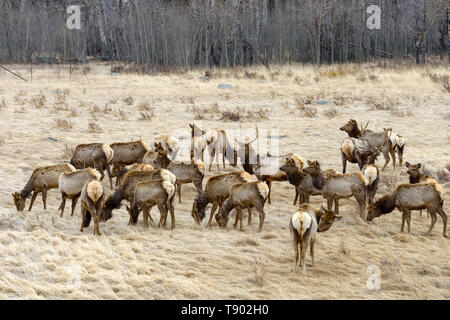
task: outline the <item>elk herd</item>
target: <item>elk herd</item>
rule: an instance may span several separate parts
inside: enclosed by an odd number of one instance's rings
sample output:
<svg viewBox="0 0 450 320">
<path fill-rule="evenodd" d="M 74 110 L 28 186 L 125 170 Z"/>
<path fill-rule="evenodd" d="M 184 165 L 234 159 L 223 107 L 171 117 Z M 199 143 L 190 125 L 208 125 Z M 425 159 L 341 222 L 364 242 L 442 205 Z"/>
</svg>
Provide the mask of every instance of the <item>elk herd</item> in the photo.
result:
<svg viewBox="0 0 450 320">
<path fill-rule="evenodd" d="M 443 221 L 443 236 L 446 237 L 447 217 L 443 209 L 444 189 L 435 178 L 421 173 L 421 164 L 405 163 L 410 183 L 399 184 L 393 192 L 375 199 L 380 178 L 380 172 L 386 169 L 391 159 L 395 170 L 397 154 L 402 167 L 406 140 L 387 127 L 378 133 L 361 127 L 352 119 L 339 129 L 349 135 L 341 142 L 342 174 L 334 169 L 324 169 L 318 161 L 307 160 L 295 154 L 273 155 L 269 153 L 261 154 L 251 146 L 260 137 L 256 126 L 256 137 L 251 141 L 230 143 L 225 130 L 215 129 L 203 129 L 194 124 L 190 124 L 190 161 L 176 161 L 179 148 L 177 136 L 158 136 L 148 146 L 143 140 L 108 145 L 100 143 L 81 144 L 76 147 L 69 163 L 36 168 L 22 191 L 13 193 L 14 203 L 18 211 L 24 211 L 26 199 L 31 196 L 30 211 L 38 194 L 42 194 L 43 206 L 47 210 L 47 190 L 58 188 L 61 193 L 62 200 L 59 210 L 62 218 L 67 198 L 72 200 L 71 213 L 72 217 L 80 197 L 82 215 L 81 232 L 94 220 L 94 235 L 100 235 L 99 222 L 113 218 L 113 211 L 119 209 L 124 201 L 128 202 L 126 209 L 129 215 L 129 224 L 136 225 L 141 211 L 143 212 L 143 226 L 149 228 L 149 221 L 154 224 L 150 211 L 155 205 L 161 215 L 157 227 L 164 227 L 170 212 L 171 228 L 175 228 L 175 198 L 178 193 L 178 202 L 182 203 L 181 190 L 183 184 L 193 183 L 197 194 L 192 205 L 191 215 L 195 223 L 201 225 L 209 203 L 211 207 L 207 225 L 212 226 L 214 217 L 220 228 L 226 228 L 230 213 L 234 208 L 236 212 L 234 228 L 240 223 L 240 230 L 243 230 L 243 210 L 247 209 L 249 226 L 252 222 L 252 214 L 255 210 L 259 216 L 259 233 L 263 230 L 265 215 L 264 207 L 266 202 L 271 203 L 270 195 L 273 181 L 288 181 L 295 189 L 294 205 L 300 205 L 291 216 L 289 224 L 295 256 L 294 271 L 299 263 L 306 275 L 305 253 L 309 245 L 312 262 L 314 262 L 314 243 L 317 233 L 327 231 L 335 221 L 343 218 L 339 213 L 339 200 L 352 197 L 357 201 L 359 216 L 367 221 L 391 212 L 396 208 L 403 213 L 401 229 L 402 233 L 406 222 L 410 233 L 411 210 L 427 209 L 432 222 L 426 235 L 430 235 L 439 214 Z M 205 175 L 205 153 L 210 157 L 209 171 L 215 161 L 220 172 L 220 161 L 224 169 L 227 161 L 235 169 L 240 159 L 243 170 L 234 169 L 230 172 L 213 175 L 203 183 Z M 322 196 L 326 204 L 317 209 L 309 204 L 311 196 Z M 107 196 L 101 182 L 107 172 L 112 194 Z M 358 164 L 359 172 L 346 173 L 347 162 Z M 375 163 L 381 152 L 385 158 L 381 171 Z M 114 190 L 112 178 L 116 178 Z"/>
</svg>

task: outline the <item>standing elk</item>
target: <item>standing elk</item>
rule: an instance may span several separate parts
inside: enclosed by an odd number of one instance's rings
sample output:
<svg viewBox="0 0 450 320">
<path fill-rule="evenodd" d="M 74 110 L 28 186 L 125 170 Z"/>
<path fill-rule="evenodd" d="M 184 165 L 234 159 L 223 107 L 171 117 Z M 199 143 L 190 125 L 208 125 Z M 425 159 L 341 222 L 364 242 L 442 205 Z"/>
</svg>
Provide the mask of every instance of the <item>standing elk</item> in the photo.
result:
<svg viewBox="0 0 450 320">
<path fill-rule="evenodd" d="M 147 164 L 151 164 L 155 169 L 166 169 L 169 164 L 170 164 L 171 160 L 171 156 L 169 155 L 169 151 L 165 150 L 161 143 L 155 143 L 154 146 L 154 150 L 148 150 L 146 154 L 144 155 L 143 159 L 143 163 Z"/>
<path fill-rule="evenodd" d="M 114 155 L 112 161 L 112 176 L 116 176 L 116 185 L 117 187 L 120 183 L 121 176 L 114 173 L 119 172 L 124 169 L 125 166 L 143 162 L 143 159 L 145 155 L 150 149 L 146 143 L 141 140 L 138 141 L 134 141 L 122 143 L 117 143 L 109 144 L 112 150 Z"/>
<path fill-rule="evenodd" d="M 390 139 L 393 147 L 395 151 L 398 155 L 399 159 L 399 166 L 401 167 L 403 164 L 403 156 L 406 143 L 406 139 L 405 138 L 393 132 L 391 133 L 391 137 Z"/>
<path fill-rule="evenodd" d="M 114 152 L 110 146 L 105 144 L 99 143 L 94 143 L 90 144 L 83 144 L 77 145 L 74 151 L 72 158 L 70 162 L 75 168 L 79 169 L 83 169 L 89 167 L 96 169 L 101 173 L 101 181 L 104 177 L 104 170 L 106 169 L 109 177 L 111 189 L 113 188 L 110 166 L 114 156 Z"/>
<path fill-rule="evenodd" d="M 351 163 L 357 163 L 361 171 L 365 164 L 373 164 L 376 160 L 379 154 L 379 148 L 374 147 L 370 145 L 368 141 L 363 139 L 358 139 L 350 137 L 345 138 L 340 147 L 342 160 L 343 172 L 345 175 L 346 169 L 347 161 Z"/>
<path fill-rule="evenodd" d="M 288 161 L 293 160 L 297 165 L 300 171 L 302 170 L 305 165 L 305 160 L 301 157 L 295 154 L 289 154 L 278 156 L 274 156 L 267 152 L 266 156 L 260 157 L 260 163 L 255 166 L 253 171 L 254 171 L 259 180 L 266 182 L 269 188 L 268 203 L 271 204 L 271 197 L 272 181 L 288 181 L 288 174 L 280 169 L 280 164 L 282 160 Z M 298 197 L 298 192 L 296 188 L 295 193 L 294 205 L 296 204 Z"/>
<path fill-rule="evenodd" d="M 120 209 L 122 201 L 125 199 L 131 204 L 133 201 L 134 192 L 137 184 L 142 182 L 146 182 L 154 180 L 164 180 L 175 184 L 176 180 L 175 175 L 165 169 L 157 169 L 159 170 L 147 171 L 129 171 L 123 178 L 122 184 L 116 189 L 114 193 L 107 198 L 103 207 L 102 216 L 102 221 L 106 221 L 112 218 L 112 211 L 116 209 Z M 133 210 L 134 208 L 127 207 L 127 210 L 130 215 L 129 224 L 137 225 L 139 210 Z"/>
<path fill-rule="evenodd" d="M 133 199 L 131 204 L 132 210 L 143 210 L 144 227 L 149 227 L 148 220 L 149 218 L 154 225 L 154 222 L 150 214 L 152 207 L 156 205 L 160 213 L 160 220 L 158 224 L 158 228 L 165 224 L 169 210 L 171 214 L 171 228 L 175 229 L 175 220 L 173 203 L 175 191 L 175 186 L 170 181 L 162 180 L 157 180 L 155 181 L 141 182 L 137 184 L 134 193 Z"/>
<path fill-rule="evenodd" d="M 339 215 L 339 200 L 345 198 L 354 197 L 358 203 L 360 216 L 365 219 L 368 180 L 362 173 L 358 172 L 346 174 L 334 173 L 329 173 L 327 174 L 321 170 L 320 165 L 318 161 L 308 161 L 309 167 L 305 168 L 304 172 L 312 178 L 312 183 L 315 189 L 320 190 L 323 198 L 327 200 L 327 204 L 328 210 L 331 210 L 333 201 L 335 205 L 334 212 Z"/>
<path fill-rule="evenodd" d="M 101 215 L 104 196 L 103 188 L 99 180 L 89 180 L 83 187 L 80 198 L 81 203 L 82 221 L 80 231 L 83 232 L 84 227 L 89 227 L 90 222 L 92 217 L 94 218 L 94 235 L 101 235 L 99 228 L 100 215 Z"/>
<path fill-rule="evenodd" d="M 368 182 L 367 188 L 368 202 L 369 204 L 373 203 L 378 187 L 379 181 L 380 180 L 379 169 L 375 164 L 367 164 L 362 168 L 361 172 L 366 178 Z"/>
<path fill-rule="evenodd" d="M 61 204 L 59 208 L 61 211 L 60 217 L 63 217 L 65 207 L 66 199 L 72 199 L 72 207 L 71 216 L 73 216 L 76 205 L 81 193 L 84 186 L 88 181 L 93 180 L 101 180 L 101 174 L 95 169 L 89 168 L 73 171 L 67 171 L 61 174 L 59 178 L 58 183 L 59 189 L 62 195 L 62 200 Z"/>
<path fill-rule="evenodd" d="M 130 166 L 119 169 L 115 167 L 113 167 L 112 172 L 112 177 L 120 178 L 119 179 L 119 186 L 122 182 L 123 177 L 126 173 L 130 172 L 135 171 L 150 171 L 154 170 L 153 166 L 149 164 L 141 163 L 135 163 Z"/>
<path fill-rule="evenodd" d="M 309 244 L 310 248 L 310 251 L 312 266 L 314 266 L 314 245 L 317 232 L 323 232 L 328 230 L 332 225 L 335 219 L 339 220 L 343 217 L 336 214 L 330 210 L 326 210 L 323 206 L 318 210 L 307 204 L 302 204 L 298 210 L 290 218 L 289 228 L 292 238 L 292 242 L 295 258 L 293 271 L 295 272 L 298 265 L 303 268 L 304 275 L 306 276 L 306 266 L 305 257 Z M 300 260 L 299 257 L 299 246 L 300 248 Z"/>
<path fill-rule="evenodd" d="M 375 218 L 391 212 L 396 208 L 403 213 L 402 218 L 401 232 L 403 233 L 405 221 L 408 223 L 408 234 L 410 231 L 411 210 L 427 209 L 431 216 L 432 221 L 426 236 L 430 236 L 433 228 L 437 220 L 436 212 L 442 217 L 443 223 L 443 236 L 447 238 L 447 216 L 443 209 L 444 189 L 440 184 L 434 183 L 421 183 L 417 184 L 400 184 L 393 193 L 384 196 L 369 206 L 367 220 L 371 221 Z"/>
<path fill-rule="evenodd" d="M 259 232 L 261 232 L 263 228 L 265 218 L 264 205 L 269 193 L 269 189 L 266 183 L 261 181 L 255 181 L 253 182 L 245 182 L 231 186 L 229 192 L 229 196 L 225 201 L 215 218 L 221 228 L 226 228 L 230 211 L 236 208 L 237 211 L 236 216 L 236 224 L 239 219 L 240 222 L 240 230 L 243 231 L 242 216 L 242 209 L 255 208 L 259 215 Z M 251 213 L 249 210 L 249 224 L 251 223 Z"/>
<path fill-rule="evenodd" d="M 212 176 L 208 178 L 204 191 L 194 200 L 191 215 L 194 219 L 196 223 L 200 225 L 205 216 L 206 206 L 210 203 L 212 203 L 211 211 L 208 223 L 208 227 L 210 227 L 214 214 L 218 207 L 222 207 L 223 203 L 229 196 L 230 187 L 236 184 L 244 182 L 251 182 L 256 180 L 251 175 L 243 171 L 238 172 L 234 172 Z M 251 222 L 251 209 L 249 209 L 249 222 Z"/>
<path fill-rule="evenodd" d="M 30 194 L 32 194 L 30 205 L 28 211 L 31 211 L 34 202 L 39 192 L 41 191 L 44 210 L 48 209 L 46 205 L 47 195 L 47 191 L 51 189 L 58 188 L 58 184 L 59 176 L 65 171 L 72 172 L 76 170 L 71 164 L 61 164 L 42 167 L 37 167 L 32 174 L 25 186 L 20 193 L 16 192 L 12 194 L 17 211 L 23 211 L 25 207 L 25 203 Z"/>
<path fill-rule="evenodd" d="M 197 161 L 194 163 L 186 163 L 174 161 L 166 168 L 176 176 L 176 182 L 175 184 L 179 199 L 179 203 L 181 203 L 181 190 L 182 184 L 193 183 L 196 189 L 198 194 L 202 194 L 202 184 L 205 173 L 205 165 L 201 161 Z"/>
<path fill-rule="evenodd" d="M 354 119 L 350 119 L 345 125 L 340 128 L 341 131 L 345 131 L 352 138 L 367 140 L 370 146 L 380 148 L 381 152 L 382 152 L 385 159 L 385 163 L 382 169 L 383 172 L 390 161 L 390 157 L 392 157 L 394 169 L 396 164 L 395 156 L 395 152 L 394 148 L 395 146 L 391 140 L 392 128 L 387 128 L 389 129 L 384 128 L 382 132 L 374 132 L 365 128 L 367 128 L 368 122 L 363 130 L 359 130 L 357 123 Z"/>
</svg>

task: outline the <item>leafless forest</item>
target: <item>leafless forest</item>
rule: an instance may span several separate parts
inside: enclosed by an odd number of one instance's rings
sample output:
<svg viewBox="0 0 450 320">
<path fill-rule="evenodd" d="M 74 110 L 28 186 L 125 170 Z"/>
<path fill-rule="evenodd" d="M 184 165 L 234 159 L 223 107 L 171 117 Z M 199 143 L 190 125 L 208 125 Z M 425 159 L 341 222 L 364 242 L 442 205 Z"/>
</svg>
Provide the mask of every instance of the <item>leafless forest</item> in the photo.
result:
<svg viewBox="0 0 450 320">
<path fill-rule="evenodd" d="M 352 0 L 254 0 L 250 1 L 236 0 L 151 0 L 98 0 L 86 1 L 46 0 L 5 0 L 0 2 L 0 62 L 49 62 L 73 60 L 84 61 L 90 57 L 158 66 L 184 68 L 222 66 L 242 66 L 254 64 L 280 64 L 296 62 L 324 64 L 367 61 L 376 57 L 409 59 L 414 63 L 434 62 L 449 55 L 448 19 L 448 0 Z M 67 6 L 76 4 L 81 5 L 81 30 L 69 30 L 65 27 Z M 370 30 L 365 26 L 369 15 L 366 10 L 371 3 L 381 7 L 381 29 Z"/>
</svg>

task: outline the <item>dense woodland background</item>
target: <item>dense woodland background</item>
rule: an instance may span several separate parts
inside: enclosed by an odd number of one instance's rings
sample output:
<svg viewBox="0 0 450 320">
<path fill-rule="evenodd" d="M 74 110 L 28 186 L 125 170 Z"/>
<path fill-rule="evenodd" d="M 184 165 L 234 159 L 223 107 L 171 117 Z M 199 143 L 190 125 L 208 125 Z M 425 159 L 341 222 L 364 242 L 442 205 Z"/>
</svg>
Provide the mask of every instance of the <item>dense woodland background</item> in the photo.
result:
<svg viewBox="0 0 450 320">
<path fill-rule="evenodd" d="M 433 61 L 444 61 L 450 58 L 449 27 L 449 0 L 258 0 L 86 0 L 82 1 L 50 0 L 0 0 L 0 62 L 61 62 L 71 60 L 84 61 L 93 57 L 116 61 L 185 68 L 221 66 L 225 67 L 255 64 L 283 64 L 293 62 L 311 62 L 317 64 L 367 61 L 378 57 L 389 58 L 405 58 L 417 63 Z M 81 4 L 82 16 L 82 30 L 70 30 L 65 26 L 67 6 Z M 366 26 L 367 17 L 366 8 L 373 3 L 381 7 L 381 30 L 369 30 Z"/>
</svg>

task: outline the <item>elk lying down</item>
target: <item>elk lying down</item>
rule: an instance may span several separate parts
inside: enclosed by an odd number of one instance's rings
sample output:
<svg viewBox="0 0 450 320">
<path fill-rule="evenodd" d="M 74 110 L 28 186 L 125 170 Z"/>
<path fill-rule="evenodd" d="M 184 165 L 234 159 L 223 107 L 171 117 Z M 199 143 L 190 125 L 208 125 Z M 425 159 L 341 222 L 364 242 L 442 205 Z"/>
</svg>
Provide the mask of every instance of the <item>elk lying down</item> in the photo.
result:
<svg viewBox="0 0 450 320">
<path fill-rule="evenodd" d="M 202 162 L 198 161 L 194 163 L 186 163 L 175 161 L 173 162 L 166 168 L 176 176 L 176 188 L 178 195 L 179 199 L 179 203 L 181 203 L 181 190 L 182 184 L 193 183 L 196 189 L 198 194 L 202 194 L 202 184 L 205 173 L 205 166 Z"/>
<path fill-rule="evenodd" d="M 343 216 L 336 215 L 333 211 L 327 210 L 322 206 L 319 210 L 315 210 L 312 206 L 303 203 L 300 207 L 291 217 L 289 225 L 289 229 L 292 237 L 292 242 L 295 258 L 293 271 L 295 272 L 298 264 L 301 268 L 303 265 L 303 272 L 306 277 L 306 269 L 305 256 L 309 244 L 312 266 L 314 265 L 314 245 L 317 232 L 323 232 L 328 230 L 332 225 L 335 219 L 340 220 Z M 300 260 L 299 257 L 299 245 L 300 247 Z"/>
<path fill-rule="evenodd" d="M 61 174 L 59 178 L 59 189 L 62 195 L 62 201 L 59 210 L 62 210 L 60 215 L 62 218 L 64 211 L 65 207 L 66 199 L 72 199 L 72 207 L 71 216 L 73 216 L 76 205 L 82 191 L 83 187 L 88 181 L 93 180 L 101 180 L 101 175 L 96 169 L 88 168 L 80 170 L 73 171 L 67 171 Z"/>
<path fill-rule="evenodd" d="M 318 161 L 308 161 L 309 167 L 305 168 L 304 172 L 312 177 L 312 183 L 315 189 L 319 190 L 322 194 L 323 198 L 327 200 L 328 211 L 332 209 L 333 200 L 335 204 L 334 210 L 337 215 L 339 212 L 339 199 L 353 197 L 355 198 L 358 204 L 361 217 L 365 217 L 368 181 L 364 175 L 358 172 L 347 174 L 334 173 L 326 174 L 321 170 L 320 165 Z"/>
<path fill-rule="evenodd" d="M 401 231 L 403 233 L 405 221 L 408 223 L 408 232 L 410 232 L 410 228 L 411 210 L 427 209 L 431 216 L 432 221 L 428 231 L 425 235 L 429 236 L 437 220 L 436 212 L 442 217 L 443 223 L 443 236 L 447 238 L 447 216 L 443 209 L 444 190 L 441 185 L 433 183 L 425 184 L 420 183 L 418 184 L 405 184 L 399 185 L 393 193 L 384 196 L 369 206 L 369 210 L 367 220 L 370 221 L 377 217 L 391 212 L 396 208 L 403 213 L 402 220 Z"/>
<path fill-rule="evenodd" d="M 242 216 L 242 209 L 255 208 L 259 215 L 259 232 L 261 232 L 263 228 L 265 216 L 264 209 L 264 205 L 268 195 L 269 189 L 266 183 L 261 181 L 257 181 L 253 182 L 246 182 L 234 185 L 230 187 L 229 196 L 216 216 L 216 220 L 221 228 L 226 228 L 229 217 L 230 210 L 236 209 L 236 224 L 239 218 L 240 224 L 240 230 L 243 231 Z M 249 225 L 251 222 L 251 212 L 249 212 Z"/>
<path fill-rule="evenodd" d="M 108 174 L 110 182 L 111 188 L 113 188 L 112 184 L 112 180 L 110 166 L 112 160 L 114 155 L 112 148 L 108 145 L 100 143 L 93 143 L 91 144 L 83 144 L 77 145 L 74 151 L 72 158 L 70 162 L 75 168 L 79 169 L 83 169 L 88 167 L 96 169 L 101 173 L 101 181 L 104 177 L 104 170 L 106 170 Z"/>
<path fill-rule="evenodd" d="M 121 176 L 114 173 L 119 172 L 124 169 L 125 166 L 143 162 L 143 158 L 147 152 L 150 148 L 146 143 L 141 140 L 138 141 L 134 141 L 122 143 L 114 143 L 110 145 L 111 149 L 113 150 L 112 169 L 112 177 L 116 175 L 116 186 L 120 185 L 120 180 Z"/>
<path fill-rule="evenodd" d="M 104 192 L 100 181 L 96 180 L 89 180 L 83 187 L 81 194 L 81 206 L 82 220 L 81 227 L 80 231 L 83 232 L 83 228 L 88 227 L 90 223 L 92 216 L 94 219 L 94 235 L 101 235 L 99 228 L 100 215 L 102 211 L 102 208 L 104 196 Z"/>
<path fill-rule="evenodd" d="M 194 200 L 193 206 L 191 214 L 196 223 L 200 225 L 205 216 L 206 206 L 210 203 L 212 203 L 212 207 L 208 223 L 208 227 L 210 227 L 214 214 L 218 207 L 222 207 L 223 202 L 227 199 L 229 195 L 230 187 L 236 184 L 244 182 L 251 182 L 256 180 L 248 173 L 244 171 L 234 172 L 212 176 L 208 178 L 204 191 Z M 249 210 L 249 220 L 251 215 L 250 208 Z"/>
<path fill-rule="evenodd" d="M 114 193 L 107 198 L 103 207 L 102 220 L 106 221 L 112 218 L 112 211 L 116 209 L 120 209 L 121 204 L 124 199 L 132 203 L 135 189 L 137 185 L 142 182 L 148 182 L 154 180 L 164 180 L 169 181 L 173 184 L 175 184 L 176 178 L 172 173 L 164 169 L 158 169 L 160 170 L 146 171 L 133 171 L 129 172 L 124 176 L 122 184 L 116 189 Z M 129 224 L 137 224 L 139 214 L 133 215 L 133 210 L 127 207 L 127 210 L 130 215 Z"/>
<path fill-rule="evenodd" d="M 149 227 L 148 221 L 149 217 L 153 225 L 154 222 L 150 214 L 152 207 L 156 205 L 160 213 L 160 220 L 158 224 L 158 227 L 165 224 L 167 217 L 168 211 L 170 211 L 171 217 L 171 228 L 175 229 L 175 220 L 173 203 L 175 191 L 175 187 L 171 182 L 164 180 L 155 180 L 157 181 L 142 182 L 137 184 L 133 198 L 133 203 L 131 204 L 132 210 L 143 210 L 144 227 Z M 135 215 L 137 211 L 133 211 L 132 214 Z"/>
<path fill-rule="evenodd" d="M 59 177 L 62 173 L 67 171 L 72 172 L 76 170 L 72 165 L 68 164 L 62 164 L 58 165 L 40 167 L 36 168 L 33 172 L 27 183 L 20 193 L 16 192 L 12 194 L 13 198 L 17 211 L 23 211 L 25 207 L 25 203 L 30 194 L 32 193 L 32 196 L 29 208 L 28 210 L 31 211 L 34 202 L 39 192 L 43 193 L 42 194 L 42 198 L 45 211 L 46 208 L 47 191 L 51 189 L 58 188 L 58 183 Z"/>
<path fill-rule="evenodd" d="M 365 165 L 362 169 L 362 173 L 366 178 L 368 182 L 367 189 L 368 202 L 369 204 L 373 203 L 378 187 L 379 181 L 379 168 L 374 164 L 367 164 L 369 165 Z"/>
</svg>

